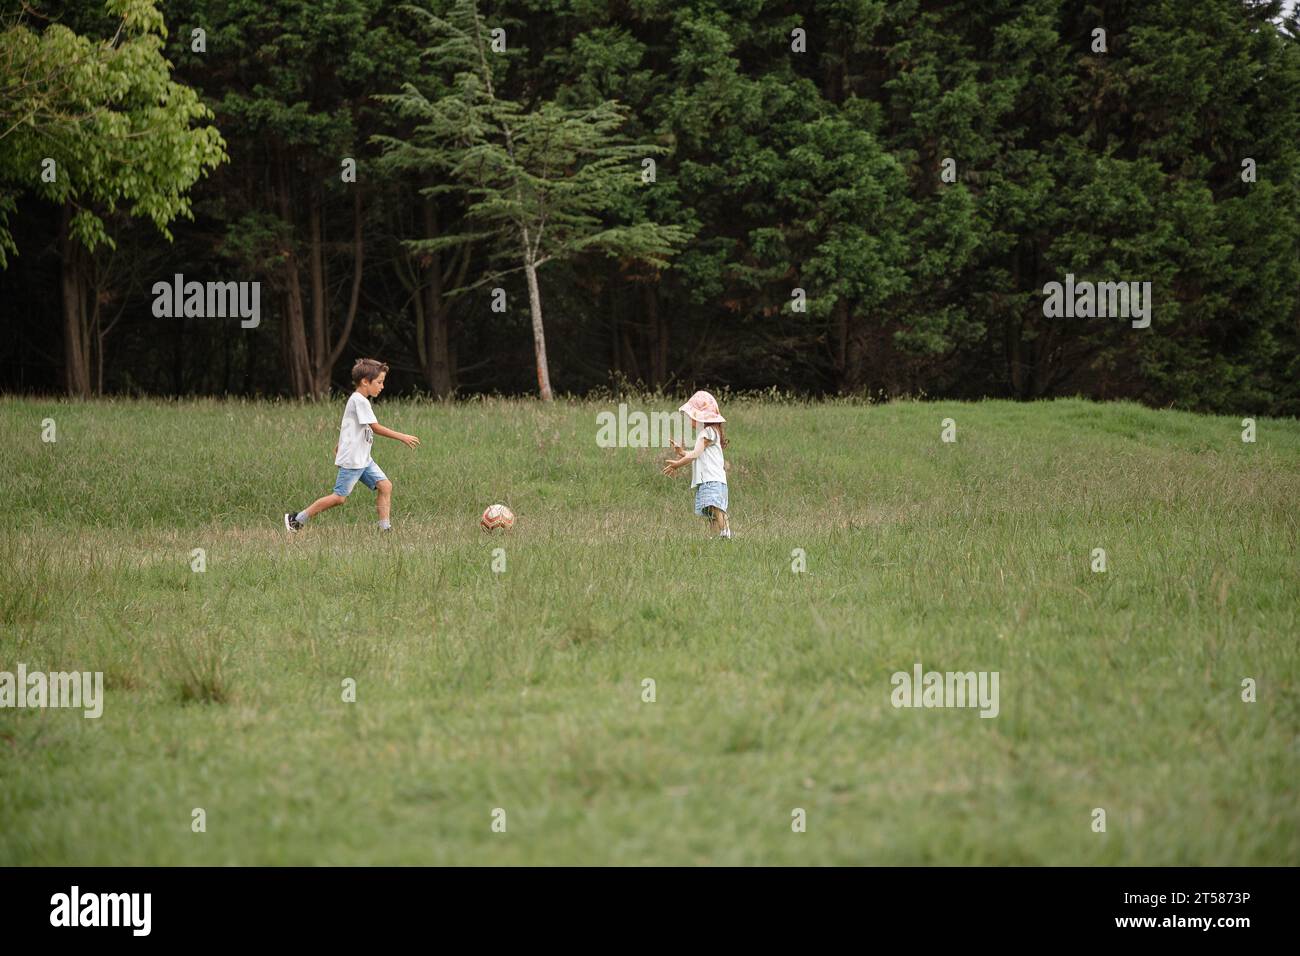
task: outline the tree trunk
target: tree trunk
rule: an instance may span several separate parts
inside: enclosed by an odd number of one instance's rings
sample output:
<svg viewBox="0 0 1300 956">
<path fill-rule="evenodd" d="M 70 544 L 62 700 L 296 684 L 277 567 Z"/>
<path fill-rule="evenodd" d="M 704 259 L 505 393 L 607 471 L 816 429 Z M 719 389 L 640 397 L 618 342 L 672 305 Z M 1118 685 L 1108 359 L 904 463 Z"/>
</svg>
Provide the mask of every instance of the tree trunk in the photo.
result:
<svg viewBox="0 0 1300 956">
<path fill-rule="evenodd" d="M 72 206 L 64 203 L 60 229 L 61 275 L 64 324 L 65 385 L 68 395 L 84 398 L 90 395 L 90 379 L 88 363 L 88 332 L 85 319 L 85 288 L 82 265 L 84 260 L 83 250 L 71 234 Z"/>
<path fill-rule="evenodd" d="M 625 365 L 632 381 L 644 384 L 644 380 L 642 376 L 639 363 L 637 359 L 637 351 L 632 340 L 632 324 L 625 321 L 622 325 L 622 346 L 625 357 Z M 638 334 L 637 339 L 642 337 Z M 621 296 L 616 298 L 625 298 Z M 629 309 L 629 313 L 633 310 Z"/>
<path fill-rule="evenodd" d="M 330 370 L 329 365 L 330 347 L 327 318 L 327 298 L 322 249 L 322 226 L 319 199 L 314 189 L 310 197 L 309 224 L 309 275 L 311 298 L 311 341 L 310 364 L 311 375 L 310 390 L 313 397 L 320 397 L 328 392 Z"/>
<path fill-rule="evenodd" d="M 666 386 L 668 374 L 668 351 L 669 339 L 667 323 L 659 307 L 657 283 L 647 283 L 645 292 L 646 302 L 653 337 L 651 363 L 653 384 L 658 387 Z"/>
<path fill-rule="evenodd" d="M 843 395 L 857 392 L 864 384 L 864 339 L 866 335 L 855 315 L 855 310 L 846 298 L 841 297 L 834 307 L 833 331 L 834 341 L 832 357 L 836 380 L 836 390 Z"/>
<path fill-rule="evenodd" d="M 92 302 L 91 311 L 91 319 L 89 325 L 93 347 L 94 385 L 94 395 L 103 396 L 104 345 L 106 334 L 103 330 L 102 325 L 101 291 L 99 277 L 97 276 L 91 287 Z"/>
<path fill-rule="evenodd" d="M 305 397 L 311 394 L 312 388 L 310 366 L 304 326 L 304 313 L 297 261 L 294 253 L 290 250 L 285 264 L 288 291 L 286 299 L 286 362 L 290 375 L 290 387 L 294 397 Z"/>
<path fill-rule="evenodd" d="M 833 316 L 833 343 L 832 362 L 835 375 L 837 392 L 843 393 L 846 388 L 848 325 L 847 302 L 841 297 L 834 307 Z"/>
<path fill-rule="evenodd" d="M 1018 308 L 1005 317 L 1005 352 L 1008 365 L 1009 381 L 1013 396 L 1018 399 L 1024 399 L 1027 395 L 1024 373 L 1022 332 L 1024 320 Z M 1011 288 L 1015 293 L 1020 289 L 1022 249 L 1017 246 L 1012 253 L 1012 279 Z"/>
<path fill-rule="evenodd" d="M 1033 345 L 1034 359 L 1032 396 L 1040 399 L 1048 394 L 1052 381 L 1055 377 L 1055 355 L 1058 324 L 1050 323 L 1035 339 Z"/>
<path fill-rule="evenodd" d="M 184 339 L 184 334 L 186 319 L 183 312 L 175 318 L 173 327 L 175 331 L 173 342 L 172 369 L 172 393 L 176 396 L 181 396 L 184 391 L 184 366 L 185 362 Z"/>
<path fill-rule="evenodd" d="M 434 396 L 441 398 L 449 396 L 453 392 L 449 347 L 449 318 L 446 304 L 440 303 L 430 310 L 426 308 L 425 317 L 425 336 L 428 353 L 428 362 L 425 372 L 426 385 Z"/>
<path fill-rule="evenodd" d="M 285 289 L 286 287 L 283 342 L 285 366 L 289 374 L 289 384 L 291 392 L 295 397 L 304 397 L 311 393 L 312 388 L 310 363 L 308 354 L 304 323 L 304 314 L 297 259 L 293 247 L 293 220 L 289 196 L 289 187 L 282 162 L 280 170 L 279 195 L 280 215 L 289 228 L 290 238 L 284 253 Z"/>
<path fill-rule="evenodd" d="M 1005 334 L 1006 352 L 1009 375 L 1009 383 L 1014 397 L 1018 399 L 1025 397 L 1022 358 L 1022 345 L 1020 328 L 1022 321 L 1018 315 L 1012 315 L 1006 318 Z"/>
<path fill-rule="evenodd" d="M 524 265 L 528 286 L 536 361 L 539 395 L 543 401 L 553 401 L 553 396 L 550 381 L 544 336 L 541 303 L 535 264 L 526 251 Z M 524 240 L 525 250 L 528 246 L 528 236 L 525 232 Z"/>
<path fill-rule="evenodd" d="M 444 297 L 441 255 L 436 251 L 431 254 L 425 271 L 428 279 L 426 304 L 423 310 L 423 338 L 425 347 L 424 376 L 426 385 L 434 396 L 441 398 L 449 396 L 453 389 L 449 348 L 449 306 Z M 439 234 L 435 202 L 430 196 L 423 201 L 425 238 L 434 238 Z"/>
<path fill-rule="evenodd" d="M 609 364 L 612 371 L 619 372 L 623 371 L 621 342 L 622 340 L 618 306 L 616 293 L 612 284 L 604 284 L 599 294 L 607 301 L 606 310 L 610 318 Z"/>
<path fill-rule="evenodd" d="M 364 212 L 361 189 L 359 185 L 354 184 L 354 232 L 353 239 L 354 261 L 354 272 L 348 307 L 343 328 L 334 346 L 317 367 L 317 395 L 327 395 L 331 384 L 332 370 L 341 355 L 349 340 L 359 305 L 359 297 L 364 259 L 364 245 L 363 224 Z M 328 344 L 328 328 L 326 328 L 326 341 Z"/>
<path fill-rule="evenodd" d="M 227 327 L 223 332 L 222 338 L 223 342 L 223 376 L 222 380 L 223 384 L 222 393 L 226 396 L 230 395 L 231 391 L 231 335 Z"/>
</svg>

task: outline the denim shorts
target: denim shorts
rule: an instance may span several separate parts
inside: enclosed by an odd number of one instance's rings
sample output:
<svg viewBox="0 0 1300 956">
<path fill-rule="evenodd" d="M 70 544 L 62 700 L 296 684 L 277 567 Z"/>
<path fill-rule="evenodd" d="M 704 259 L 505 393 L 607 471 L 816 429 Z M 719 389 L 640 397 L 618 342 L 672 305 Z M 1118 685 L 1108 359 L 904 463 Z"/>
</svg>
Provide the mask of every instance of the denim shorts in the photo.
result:
<svg viewBox="0 0 1300 956">
<path fill-rule="evenodd" d="M 703 511 L 707 507 L 715 507 L 725 512 L 728 508 L 728 486 L 726 482 L 714 481 L 703 482 L 696 487 L 695 506 L 695 514 L 706 518 L 711 517 Z"/>
<path fill-rule="evenodd" d="M 386 475 L 372 459 L 364 468 L 348 468 L 340 467 L 333 493 L 342 497 L 347 497 L 355 486 L 358 480 L 373 491 L 380 481 L 386 480 Z"/>
</svg>

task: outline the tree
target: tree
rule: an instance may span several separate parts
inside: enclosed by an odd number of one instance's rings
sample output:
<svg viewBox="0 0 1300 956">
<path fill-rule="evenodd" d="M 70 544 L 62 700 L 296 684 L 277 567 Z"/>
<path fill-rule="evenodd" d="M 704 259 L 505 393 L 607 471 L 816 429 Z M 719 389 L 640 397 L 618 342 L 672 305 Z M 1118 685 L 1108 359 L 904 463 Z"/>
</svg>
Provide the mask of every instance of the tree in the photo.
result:
<svg viewBox="0 0 1300 956">
<path fill-rule="evenodd" d="M 361 154 L 375 111 L 369 95 L 374 89 L 391 88 L 414 61 L 413 49 L 385 23 L 396 4 L 390 0 L 216 0 L 175 0 L 183 23 L 206 27 L 214 50 L 201 55 L 181 54 L 180 67 L 193 70 L 194 82 L 214 104 L 217 118 L 237 146 L 235 172 L 221 185 L 229 219 L 224 249 L 265 277 L 277 298 L 283 365 L 292 395 L 319 397 L 329 392 L 334 368 L 348 347 L 360 307 L 368 220 L 377 193 L 388 185 L 372 181 Z M 345 158 L 355 162 L 355 177 L 342 165 Z"/>
<path fill-rule="evenodd" d="M 171 30 L 172 80 L 193 87 L 212 108 L 233 159 L 190 188 L 194 222 L 172 222 L 175 242 L 159 242 L 154 224 L 90 198 L 45 216 L 38 177 L 53 140 L 101 153 L 92 131 L 106 107 L 69 98 L 95 71 L 106 44 L 68 39 L 114 35 L 101 0 L 37 0 L 38 13 L 0 15 L 0 206 L 11 211 L 0 279 L 0 388 L 47 389 L 80 364 L 107 390 L 319 395 L 359 351 L 391 362 L 390 395 L 417 386 L 438 396 L 477 391 L 529 392 L 551 376 L 575 393 L 622 379 L 650 384 L 947 397 L 1084 395 L 1216 411 L 1284 415 L 1300 409 L 1300 21 L 1285 0 L 1127 0 L 1083 5 L 1062 0 L 827 0 L 823 2 L 667 0 L 483 3 L 484 20 L 463 0 L 410 0 L 451 22 L 412 12 L 399 0 L 157 0 Z M 226 323 L 152 321 L 145 294 L 153 277 L 217 269 L 262 279 L 264 331 L 249 336 Z M 1113 319 L 1064 319 L 1044 314 L 1044 286 L 1071 273 L 1080 281 L 1151 281 L 1155 302 L 1147 330 Z M 607 229 L 671 222 L 691 239 L 639 262 Z M 118 254 L 70 241 L 81 211 L 100 216 Z M 505 287 L 515 308 L 478 314 L 487 282 Z M 161 187 L 174 169 L 141 170 L 133 189 Z M 640 183 L 641 159 L 658 158 L 654 185 Z M 341 158 L 357 158 L 357 182 L 340 182 Z M 603 173 L 589 140 L 614 150 Z M 192 49 L 191 27 L 206 28 L 207 51 Z"/>
<path fill-rule="evenodd" d="M 0 267 L 7 265 L 5 252 L 16 252 L 7 227 L 7 215 L 14 207 L 10 192 L 31 191 L 60 205 L 65 387 L 70 394 L 84 396 L 91 393 L 91 357 L 105 333 L 96 327 L 97 302 L 88 302 L 89 257 L 100 244 L 114 246 L 100 215 L 128 205 L 132 215 L 146 217 L 170 240 L 169 222 L 190 215 L 189 187 L 225 158 L 224 142 L 214 126 L 193 125 L 213 117 L 193 90 L 172 80 L 170 65 L 161 52 L 166 29 L 154 0 L 106 0 L 105 10 L 118 21 L 114 35 L 104 41 L 80 34 L 59 22 L 37 29 L 29 10 L 0 22 Z"/>
<path fill-rule="evenodd" d="M 432 27 L 438 39 L 426 53 L 434 71 L 451 77 L 446 94 L 431 101 L 414 83 L 405 83 L 400 94 L 383 97 L 401 118 L 417 122 L 409 141 L 392 136 L 375 137 L 392 163 L 447 174 L 451 181 L 422 189 L 429 197 L 456 190 L 467 198 L 466 215 L 474 231 L 410 241 L 415 252 L 430 252 L 482 239 L 488 243 L 494 260 L 516 263 L 512 268 L 494 268 L 464 291 L 522 269 L 527 283 L 539 396 L 545 401 L 553 398 L 546 349 L 538 271 L 546 263 L 596 252 L 661 268 L 688 235 L 682 227 L 645 221 L 614 225 L 604 221 L 641 182 L 639 160 L 664 152 L 663 148 L 626 142 L 617 134 L 628 113 L 616 100 L 605 100 L 589 107 L 566 107 L 551 99 L 531 109 L 497 94 L 495 61 L 505 52 L 504 31 L 492 40 L 495 50 L 489 51 L 489 28 L 473 0 L 459 0 L 447 19 L 417 8 L 410 9 Z"/>
</svg>

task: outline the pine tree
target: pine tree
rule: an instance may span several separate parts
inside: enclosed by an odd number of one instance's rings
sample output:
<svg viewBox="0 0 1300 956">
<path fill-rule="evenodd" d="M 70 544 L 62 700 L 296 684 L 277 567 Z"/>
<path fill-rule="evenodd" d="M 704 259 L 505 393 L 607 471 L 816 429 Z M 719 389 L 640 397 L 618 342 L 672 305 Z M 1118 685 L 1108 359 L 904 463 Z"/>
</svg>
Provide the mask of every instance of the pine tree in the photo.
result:
<svg viewBox="0 0 1300 956">
<path fill-rule="evenodd" d="M 457 190 L 465 195 L 471 231 L 408 242 L 413 251 L 432 251 L 474 240 L 487 240 L 495 263 L 510 262 L 514 266 L 493 268 L 473 286 L 495 282 L 508 273 L 523 270 L 527 283 L 539 395 L 544 401 L 552 399 L 538 270 L 550 261 L 571 260 L 591 251 L 661 267 L 688 236 L 680 226 L 644 221 L 610 225 L 610 215 L 641 182 L 639 161 L 663 151 L 656 146 L 628 143 L 618 134 L 628 111 L 616 101 L 606 100 L 589 107 L 564 106 L 551 99 L 530 109 L 499 94 L 496 78 L 506 65 L 504 29 L 495 38 L 473 0 L 460 0 L 446 19 L 424 10 L 413 11 L 433 28 L 436 39 L 426 56 L 434 71 L 451 79 L 443 95 L 431 100 L 415 83 L 404 84 L 400 94 L 384 97 L 399 117 L 417 122 L 408 140 L 393 136 L 376 137 L 390 163 L 445 175 L 449 181 L 421 190 L 427 196 Z"/>
</svg>

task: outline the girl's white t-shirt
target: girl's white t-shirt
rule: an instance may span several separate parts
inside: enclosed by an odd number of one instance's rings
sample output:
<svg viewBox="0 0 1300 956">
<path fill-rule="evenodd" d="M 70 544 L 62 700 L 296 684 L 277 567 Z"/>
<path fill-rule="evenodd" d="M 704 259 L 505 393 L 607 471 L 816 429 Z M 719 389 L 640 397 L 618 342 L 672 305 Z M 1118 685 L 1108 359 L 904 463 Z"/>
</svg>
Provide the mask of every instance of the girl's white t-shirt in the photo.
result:
<svg viewBox="0 0 1300 956">
<path fill-rule="evenodd" d="M 696 437 L 703 436 L 711 441 L 697 459 L 692 460 L 692 476 L 691 487 L 693 488 L 704 482 L 717 481 L 725 484 L 727 481 L 722 450 L 719 443 L 720 437 L 717 429 L 712 426 L 707 426 Z"/>
</svg>

